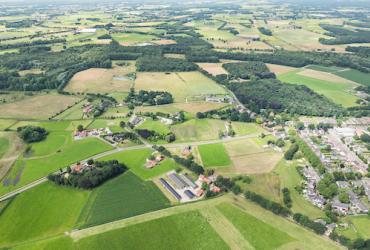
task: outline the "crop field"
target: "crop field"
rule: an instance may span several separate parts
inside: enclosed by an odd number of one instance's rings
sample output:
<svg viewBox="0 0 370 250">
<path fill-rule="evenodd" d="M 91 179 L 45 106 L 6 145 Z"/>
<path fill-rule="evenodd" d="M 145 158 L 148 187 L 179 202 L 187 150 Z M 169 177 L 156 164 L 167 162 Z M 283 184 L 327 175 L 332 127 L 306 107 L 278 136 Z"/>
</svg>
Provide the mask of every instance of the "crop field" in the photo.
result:
<svg viewBox="0 0 370 250">
<path fill-rule="evenodd" d="M 338 71 L 333 74 L 335 74 L 339 76 L 358 83 L 366 86 L 370 86 L 370 80 L 369 82 L 370 76 L 370 74 L 368 73 L 364 73 L 356 70 L 350 69 L 348 70 Z"/>
<path fill-rule="evenodd" d="M 110 160 L 115 159 L 125 164 L 133 173 L 141 178 L 141 179 L 146 180 L 162 174 L 179 167 L 179 165 L 175 163 L 172 159 L 166 159 L 157 166 L 151 169 L 147 169 L 145 166 L 146 158 L 147 160 L 153 151 L 150 149 L 141 149 L 137 150 L 124 151 L 101 158 L 100 160 Z"/>
<path fill-rule="evenodd" d="M 271 72 L 276 73 L 274 74 L 278 76 L 295 70 L 298 69 L 293 67 L 288 66 L 273 64 L 266 64 L 266 65 Z"/>
<path fill-rule="evenodd" d="M 81 215 L 79 225 L 83 227 L 88 227 L 121 219 L 161 209 L 169 206 L 169 202 L 152 181 L 142 181 L 141 179 L 131 172 L 127 172 L 104 184 L 92 192 L 88 202 Z"/>
<path fill-rule="evenodd" d="M 228 72 L 222 67 L 222 63 L 197 63 L 199 67 L 211 74 L 215 76 L 218 75 L 224 74 L 228 74 Z"/>
<path fill-rule="evenodd" d="M 343 70 L 343 68 L 337 67 L 331 66 L 333 67 L 329 67 L 317 65 L 309 65 L 304 67 L 307 69 L 311 69 L 312 70 L 325 72 L 330 73 L 335 73 L 335 72 Z"/>
<path fill-rule="evenodd" d="M 87 93 L 105 93 L 124 92 L 128 92 L 134 82 L 126 75 L 130 73 L 135 72 L 134 62 L 127 62 L 130 64 L 127 66 L 116 66 L 111 69 L 93 68 L 79 72 L 75 74 L 66 87 L 65 91 L 72 92 Z"/>
<path fill-rule="evenodd" d="M 1 234 L 0 243 L 0 247 L 4 247 L 16 243 L 32 239 L 38 239 L 62 233 L 67 230 L 71 230 L 75 223 L 83 206 L 86 201 L 88 196 L 88 192 L 62 187 L 49 183 L 45 183 L 41 185 L 21 194 L 15 198 L 0 216 L 0 228 Z"/>
<path fill-rule="evenodd" d="M 19 117 L 33 119 L 46 119 L 60 111 L 65 109 L 69 106 L 75 104 L 80 99 L 73 96 L 50 94 L 43 95 L 35 96 L 26 99 L 11 103 L 4 104 L 0 105 L 0 117 L 13 118 Z"/>
<path fill-rule="evenodd" d="M 199 212 L 194 211 L 192 212 L 185 212 L 137 224 L 98 235 L 85 238 L 77 242 L 78 249 L 101 249 L 102 247 L 112 249 L 196 249 L 229 249 L 225 243 L 210 226 L 207 221 Z M 145 239 L 142 238 L 145 234 Z M 142 240 L 137 240 L 141 238 Z"/>
<path fill-rule="evenodd" d="M 135 108 L 136 113 L 137 112 L 156 112 L 171 113 L 175 113 L 180 111 L 184 111 L 189 113 L 190 114 L 194 115 L 198 112 L 205 112 L 210 110 L 219 109 L 224 107 L 228 104 L 222 103 L 200 102 L 189 102 L 187 103 L 175 103 L 166 105 L 154 106 L 140 106 Z"/>
<path fill-rule="evenodd" d="M 72 141 L 72 139 L 68 139 L 66 143 L 61 147 L 57 148 L 62 145 L 62 143 L 59 137 L 53 135 L 52 140 L 43 142 L 43 143 L 50 144 L 54 149 L 59 148 L 56 152 L 52 152 L 44 145 L 39 144 L 36 147 L 38 154 L 50 153 L 49 155 L 37 156 L 27 158 L 19 159 L 17 163 L 19 167 L 13 167 L 5 178 L 5 179 L 10 179 L 6 182 L 12 184 L 3 185 L 0 188 L 0 194 L 8 192 L 45 176 L 61 168 L 63 168 L 77 161 L 82 160 L 108 150 L 112 149 L 112 147 L 106 143 L 96 138 L 89 138 L 78 141 Z"/>
<path fill-rule="evenodd" d="M 197 146 L 202 159 L 202 161 L 205 167 L 228 167 L 231 163 L 230 157 L 227 153 L 223 144 L 219 143 L 220 144 L 210 144 Z"/>
<path fill-rule="evenodd" d="M 173 96 L 176 102 L 186 102 L 187 99 L 195 96 L 215 94 L 225 94 L 226 92 L 222 87 L 212 80 L 198 72 L 181 72 L 173 73 L 139 72 L 137 76 L 135 83 L 135 88 L 137 91 L 141 90 L 166 91 L 170 92 Z"/>
<path fill-rule="evenodd" d="M 112 36 L 113 39 L 118 42 L 122 45 L 126 46 L 133 45 L 141 43 L 150 42 L 155 39 L 155 36 L 146 34 L 132 33 L 116 33 L 112 34 Z"/>
<path fill-rule="evenodd" d="M 357 98 L 354 94 L 350 93 L 351 89 L 354 85 L 345 81 L 341 82 L 337 82 L 336 83 L 337 79 L 329 80 L 323 80 L 316 78 L 314 73 L 313 75 L 311 70 L 309 72 L 311 76 L 301 75 L 300 73 L 303 71 L 294 71 L 279 76 L 279 79 L 284 82 L 294 84 L 299 84 L 304 85 L 310 88 L 316 92 L 325 96 L 332 100 L 332 101 L 345 107 L 356 106 L 356 102 Z M 326 73 L 317 73 L 321 76 Z"/>
<path fill-rule="evenodd" d="M 250 244 L 257 250 L 277 249 L 279 247 L 290 242 L 298 240 L 293 238 L 283 231 L 278 228 L 268 224 L 244 212 L 238 208 L 234 206 L 229 204 L 224 203 L 217 206 L 217 208 L 239 231 Z M 268 234 L 268 240 L 264 239 Z"/>
</svg>

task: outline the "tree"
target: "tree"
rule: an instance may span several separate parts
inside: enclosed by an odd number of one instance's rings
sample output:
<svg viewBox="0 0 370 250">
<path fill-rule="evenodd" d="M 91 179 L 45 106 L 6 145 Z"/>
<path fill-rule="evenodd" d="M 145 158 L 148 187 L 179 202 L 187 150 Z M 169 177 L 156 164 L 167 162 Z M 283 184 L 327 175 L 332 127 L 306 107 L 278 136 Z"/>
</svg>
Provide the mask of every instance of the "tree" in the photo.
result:
<svg viewBox="0 0 370 250">
<path fill-rule="evenodd" d="M 17 130 L 19 136 L 24 142 L 29 143 L 38 142 L 44 140 L 48 134 L 48 133 L 44 128 L 35 126 L 26 126 L 22 127 L 18 127 Z"/>
<path fill-rule="evenodd" d="M 120 127 L 123 128 L 127 125 L 126 124 L 125 121 L 120 121 Z"/>
<path fill-rule="evenodd" d="M 77 131 L 79 131 L 80 132 L 84 130 L 83 124 L 82 126 L 81 124 L 77 126 Z"/>
<path fill-rule="evenodd" d="M 350 200 L 349 199 L 349 195 L 347 193 L 343 192 L 341 192 L 338 197 L 340 202 L 348 204 Z"/>
</svg>

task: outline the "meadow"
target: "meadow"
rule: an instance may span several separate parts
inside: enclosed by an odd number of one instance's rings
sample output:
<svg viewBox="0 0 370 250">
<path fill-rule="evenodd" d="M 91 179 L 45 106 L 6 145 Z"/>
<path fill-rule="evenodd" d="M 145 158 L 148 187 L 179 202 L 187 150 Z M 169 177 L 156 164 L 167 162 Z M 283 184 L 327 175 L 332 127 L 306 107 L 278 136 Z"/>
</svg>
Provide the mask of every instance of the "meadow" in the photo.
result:
<svg viewBox="0 0 370 250">
<path fill-rule="evenodd" d="M 196 211 L 192 211 L 173 215 L 141 223 L 115 230 L 96 235 L 82 239 L 76 243 L 78 249 L 100 249 L 103 247 L 109 249 L 196 249 L 229 249 L 225 243 L 209 225 L 206 219 Z"/>
<path fill-rule="evenodd" d="M 193 97 L 204 95 L 217 94 L 225 94 L 226 90 L 212 80 L 208 78 L 199 72 L 177 72 L 175 73 L 141 72 L 137 73 L 137 77 L 135 81 L 135 88 L 137 91 L 141 90 L 164 91 L 170 92 L 173 95 L 175 102 L 184 102 L 189 101 Z"/>
<path fill-rule="evenodd" d="M 370 233 L 368 229 L 368 228 L 370 221 L 369 217 L 365 215 L 361 215 L 357 216 L 350 216 L 342 219 L 343 222 L 348 224 L 348 228 L 338 227 L 336 230 L 336 232 L 341 234 L 352 239 L 360 238 L 367 239 L 370 237 Z"/>
<path fill-rule="evenodd" d="M 51 183 L 45 183 L 17 196 L 10 204 L 0 216 L 0 230 L 1 234 L 0 243 L 0 247 L 4 247 L 25 241 L 39 239 L 59 234 L 72 229 L 88 196 L 88 192 L 57 186 Z"/>
<path fill-rule="evenodd" d="M 12 103 L 8 103 L 0 105 L 0 117 L 7 118 L 16 118 L 21 117 L 24 119 L 46 119 L 50 117 L 60 111 L 65 109 L 69 106 L 73 105 L 81 99 L 73 96 L 60 95 L 54 94 L 45 94 L 43 95 L 38 95 L 34 96 L 18 101 Z"/>
<path fill-rule="evenodd" d="M 231 163 L 231 162 L 230 158 L 225 149 L 224 145 L 220 143 L 216 144 L 207 144 L 198 146 L 199 153 L 200 153 L 203 164 L 206 167 L 217 167 L 215 168 L 222 167 L 228 167 Z"/>
<path fill-rule="evenodd" d="M 344 70 L 335 72 L 334 74 L 335 74 L 346 79 L 353 81 L 366 86 L 370 86 L 370 80 L 369 82 L 370 76 L 370 74 L 368 73 L 364 73 L 357 70 L 351 69 L 347 69 L 349 70 Z"/>
<path fill-rule="evenodd" d="M 332 100 L 332 101 L 345 107 L 356 106 L 356 102 L 357 98 L 354 94 L 350 93 L 350 90 L 355 86 L 353 84 L 349 83 L 345 80 L 342 82 L 337 82 L 336 79 L 333 81 L 329 79 L 325 80 L 322 80 L 315 78 L 315 75 L 307 76 L 299 74 L 300 70 L 295 71 L 280 75 L 278 78 L 282 81 L 287 83 L 304 85 L 310 88 L 316 92 L 325 96 Z"/>
<path fill-rule="evenodd" d="M 136 175 L 142 179 L 147 180 L 165 173 L 171 170 L 175 169 L 180 166 L 171 159 L 166 159 L 157 166 L 151 169 L 147 169 L 145 166 L 146 158 L 147 160 L 153 151 L 147 147 L 147 149 L 143 149 L 124 151 L 107 156 L 100 159 L 101 160 L 110 160 L 115 159 L 124 164 Z"/>
<path fill-rule="evenodd" d="M 154 120 L 150 118 L 147 118 L 145 121 L 135 128 L 140 129 L 146 129 L 155 131 L 160 134 L 168 134 L 170 131 L 169 126 L 164 124 L 159 120 Z"/>
<path fill-rule="evenodd" d="M 118 42 L 122 45 L 128 46 L 129 45 L 134 45 L 139 43 L 150 42 L 155 39 L 155 36 L 147 34 L 131 33 L 115 33 L 111 35 L 113 39 Z"/>
<path fill-rule="evenodd" d="M 83 228 L 101 224 L 153 211 L 165 208 L 169 206 L 169 202 L 159 189 L 158 189 L 152 181 L 143 181 L 133 173 L 129 171 L 104 184 L 93 191 L 90 196 L 87 204 L 81 214 L 78 225 Z"/>
</svg>

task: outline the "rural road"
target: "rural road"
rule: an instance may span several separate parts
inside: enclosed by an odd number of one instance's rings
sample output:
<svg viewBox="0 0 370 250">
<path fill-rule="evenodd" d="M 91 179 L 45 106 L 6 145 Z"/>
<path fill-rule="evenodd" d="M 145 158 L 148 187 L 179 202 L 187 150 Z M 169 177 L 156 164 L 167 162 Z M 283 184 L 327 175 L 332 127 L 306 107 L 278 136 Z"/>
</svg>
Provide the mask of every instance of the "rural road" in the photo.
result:
<svg viewBox="0 0 370 250">
<path fill-rule="evenodd" d="M 257 137 L 261 134 L 259 133 L 255 133 L 253 134 L 245 135 L 241 136 L 231 137 L 223 139 L 209 140 L 194 142 L 175 143 L 171 144 L 164 144 L 161 146 L 172 148 L 190 146 L 194 146 L 210 144 L 222 142 L 228 142 Z M 123 148 L 118 148 L 95 155 L 80 161 L 83 162 L 89 159 L 93 159 L 95 160 L 107 156 L 120 152 L 125 151 L 135 150 L 147 148 L 151 148 L 153 146 L 147 142 L 143 145 L 134 146 Z M 47 181 L 47 176 L 44 177 L 23 186 L 4 195 L 0 196 L 0 202 L 10 198 L 28 190 L 43 183 Z"/>
</svg>

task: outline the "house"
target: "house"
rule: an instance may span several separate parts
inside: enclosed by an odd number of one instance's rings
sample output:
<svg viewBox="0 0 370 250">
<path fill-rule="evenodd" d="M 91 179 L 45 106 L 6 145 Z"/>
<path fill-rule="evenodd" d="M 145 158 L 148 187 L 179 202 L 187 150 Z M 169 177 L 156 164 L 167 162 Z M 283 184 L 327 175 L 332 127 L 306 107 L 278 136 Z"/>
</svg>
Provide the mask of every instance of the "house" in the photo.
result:
<svg viewBox="0 0 370 250">
<path fill-rule="evenodd" d="M 338 188 L 345 189 L 343 188 L 348 188 L 349 186 L 348 182 L 344 181 L 336 181 L 336 183 L 338 187 Z"/>
<path fill-rule="evenodd" d="M 135 115 L 131 117 L 129 121 L 129 123 L 133 125 L 134 126 L 135 126 L 142 122 L 143 120 L 144 119 L 138 116 Z"/>
<path fill-rule="evenodd" d="M 182 150 L 181 154 L 183 154 L 181 155 L 187 158 L 188 157 L 192 154 L 191 150 L 191 146 L 187 146 Z"/>
<path fill-rule="evenodd" d="M 337 199 L 332 202 L 332 209 L 337 212 L 344 215 L 348 214 L 349 210 L 349 205 L 341 202 Z"/>
</svg>

